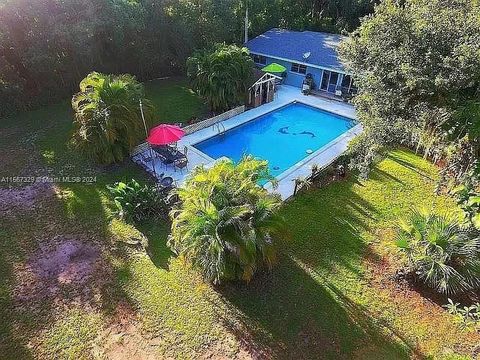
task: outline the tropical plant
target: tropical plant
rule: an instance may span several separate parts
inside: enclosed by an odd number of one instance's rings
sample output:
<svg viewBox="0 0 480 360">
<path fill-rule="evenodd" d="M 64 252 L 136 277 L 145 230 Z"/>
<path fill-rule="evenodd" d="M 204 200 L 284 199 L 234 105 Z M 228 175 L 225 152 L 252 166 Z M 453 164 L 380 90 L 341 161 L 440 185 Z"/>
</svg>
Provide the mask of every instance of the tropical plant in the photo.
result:
<svg viewBox="0 0 480 360">
<path fill-rule="evenodd" d="M 480 329 L 480 303 L 477 302 L 472 305 L 468 306 L 460 306 L 460 303 L 455 303 L 448 297 L 448 304 L 443 306 L 448 312 L 456 318 L 458 323 L 465 329 Z"/>
<path fill-rule="evenodd" d="M 464 227 L 451 215 L 437 215 L 425 211 L 413 210 L 407 220 L 399 222 L 396 244 L 401 251 L 406 254 L 410 271 L 413 275 L 435 290 L 440 293 L 459 293 L 476 289 L 480 284 L 480 238 L 478 232 Z"/>
<path fill-rule="evenodd" d="M 93 71 L 80 84 L 80 92 L 74 95 L 72 99 L 72 106 L 75 113 L 74 128 L 72 139 L 73 146 L 84 155 L 101 163 L 108 164 L 121 161 L 140 140 L 145 137 L 145 131 L 138 101 L 142 100 L 147 125 L 151 124 L 153 117 L 153 108 L 149 101 L 145 99 L 143 85 L 136 81 L 134 77 L 126 74 L 117 76 L 101 74 Z"/>
<path fill-rule="evenodd" d="M 207 101 L 213 111 L 222 111 L 227 110 L 234 106 L 244 102 L 247 90 L 252 78 L 252 73 L 254 65 L 253 60 L 250 58 L 248 49 L 232 45 L 218 44 L 212 51 L 208 50 L 197 51 L 194 55 L 187 60 L 187 73 L 191 81 L 193 89 Z"/>
<path fill-rule="evenodd" d="M 187 179 L 183 188 L 176 190 L 179 197 L 179 207 L 171 211 L 172 229 L 168 244 L 177 253 L 201 270 L 205 279 L 217 284 L 222 280 L 242 279 L 248 281 L 261 266 L 272 267 L 276 260 L 276 249 L 278 242 L 284 235 L 284 224 L 277 212 L 281 203 L 279 196 L 267 193 L 258 183 L 266 180 L 275 181 L 269 174 L 267 162 L 246 157 L 236 164 L 229 160 L 217 162 L 212 168 L 197 167 Z"/>
<path fill-rule="evenodd" d="M 457 197 L 457 203 L 464 212 L 466 219 L 471 222 L 473 226 L 480 230 L 480 194 L 473 186 L 469 185 L 461 185 L 454 188 L 451 192 Z"/>
<path fill-rule="evenodd" d="M 108 189 L 113 197 L 116 209 L 115 214 L 120 218 L 128 222 L 139 222 L 144 220 L 166 216 L 167 212 L 167 208 L 166 199 L 160 195 L 158 191 L 154 186 L 145 185 L 141 185 L 135 180 L 133 179 L 127 183 L 121 182 L 116 183 L 112 186 L 107 186 Z"/>
</svg>

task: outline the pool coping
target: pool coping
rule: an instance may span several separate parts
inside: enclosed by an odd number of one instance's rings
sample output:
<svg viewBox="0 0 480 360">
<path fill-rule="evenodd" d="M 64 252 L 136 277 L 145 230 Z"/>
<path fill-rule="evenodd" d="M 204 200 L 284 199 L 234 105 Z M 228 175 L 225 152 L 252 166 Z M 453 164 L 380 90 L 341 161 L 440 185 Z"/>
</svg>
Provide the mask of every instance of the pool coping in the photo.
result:
<svg viewBox="0 0 480 360">
<path fill-rule="evenodd" d="M 361 131 L 361 124 L 355 124 L 354 126 L 331 141 L 324 145 L 314 152 L 293 165 L 289 168 L 275 177 L 279 182 L 295 171 L 317 157 L 319 155 L 327 150 L 344 139 L 354 136 Z"/>
</svg>

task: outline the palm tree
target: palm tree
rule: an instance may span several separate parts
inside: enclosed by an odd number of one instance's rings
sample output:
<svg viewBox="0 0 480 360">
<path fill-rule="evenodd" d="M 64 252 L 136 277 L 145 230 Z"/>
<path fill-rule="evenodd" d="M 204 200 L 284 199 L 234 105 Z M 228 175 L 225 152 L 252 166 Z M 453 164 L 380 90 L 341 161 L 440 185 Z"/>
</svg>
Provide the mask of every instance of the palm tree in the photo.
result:
<svg viewBox="0 0 480 360">
<path fill-rule="evenodd" d="M 192 83 L 192 87 L 201 96 L 206 100 L 213 111 L 223 111 L 241 103 L 245 100 L 246 93 L 251 80 L 254 65 L 252 60 L 249 55 L 248 49 L 232 45 L 221 44 L 216 46 L 213 51 L 198 51 L 191 57 L 187 61 L 187 72 Z"/>
<path fill-rule="evenodd" d="M 265 265 L 269 268 L 276 262 L 276 243 L 284 234 L 283 219 L 276 214 L 282 202 L 278 196 L 269 194 L 257 184 L 260 180 L 273 180 L 268 171 L 267 162 L 246 157 L 236 165 L 228 160 L 218 162 L 210 169 L 198 166 L 189 177 L 183 188 L 176 191 L 180 199 L 180 206 L 171 212 L 172 221 L 172 231 L 168 243 L 171 248 L 201 270 L 206 280 L 218 283 L 224 279 L 237 279 L 250 280 L 256 271 Z"/>
<path fill-rule="evenodd" d="M 151 123 L 153 112 L 153 108 L 150 102 L 144 99 L 144 87 L 132 76 L 127 74 L 116 76 L 93 72 L 80 82 L 80 92 L 74 95 L 72 99 L 72 107 L 75 113 L 74 128 L 72 139 L 73 146 L 86 156 L 98 162 L 106 164 L 121 161 L 129 152 L 145 135 L 143 124 L 139 107 L 139 99 L 143 102 L 147 121 Z"/>
<path fill-rule="evenodd" d="M 407 221 L 400 223 L 396 243 L 400 250 L 406 254 L 411 272 L 427 285 L 441 293 L 458 293 L 476 289 L 480 284 L 480 238 L 475 230 L 466 229 L 451 215 L 437 215 L 422 211 L 414 210 L 410 215 Z"/>
</svg>

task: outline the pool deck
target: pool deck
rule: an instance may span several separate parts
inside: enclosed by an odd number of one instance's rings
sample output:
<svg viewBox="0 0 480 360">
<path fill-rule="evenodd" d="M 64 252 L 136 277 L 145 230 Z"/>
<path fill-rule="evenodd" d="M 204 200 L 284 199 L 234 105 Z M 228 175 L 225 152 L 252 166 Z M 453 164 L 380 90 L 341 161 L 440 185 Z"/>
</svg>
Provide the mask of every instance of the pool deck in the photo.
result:
<svg viewBox="0 0 480 360">
<path fill-rule="evenodd" d="M 265 189 L 279 193 L 284 201 L 293 195 L 295 179 L 308 177 L 311 172 L 311 166 L 315 164 L 322 168 L 329 165 L 337 158 L 346 151 L 349 141 L 359 134 L 362 130 L 361 124 L 354 127 L 313 153 L 278 176 L 278 187 L 273 190 L 270 183 L 266 184 Z M 312 95 L 306 96 L 302 94 L 299 88 L 283 85 L 278 90 L 273 101 L 256 108 L 247 111 L 222 122 L 224 129 L 228 130 L 295 101 L 316 107 L 352 119 L 356 119 L 355 108 L 349 104 Z M 218 127 L 212 126 L 183 137 L 178 143 L 178 148 L 182 151 L 187 147 L 188 168 L 174 171 L 172 167 L 165 167 L 158 158 L 154 161 L 156 173 L 172 177 L 175 181 L 177 186 L 182 186 L 191 169 L 199 165 L 211 166 L 217 161 L 196 149 L 193 145 L 218 134 Z M 149 163 L 149 167 L 153 167 L 153 163 Z"/>
</svg>

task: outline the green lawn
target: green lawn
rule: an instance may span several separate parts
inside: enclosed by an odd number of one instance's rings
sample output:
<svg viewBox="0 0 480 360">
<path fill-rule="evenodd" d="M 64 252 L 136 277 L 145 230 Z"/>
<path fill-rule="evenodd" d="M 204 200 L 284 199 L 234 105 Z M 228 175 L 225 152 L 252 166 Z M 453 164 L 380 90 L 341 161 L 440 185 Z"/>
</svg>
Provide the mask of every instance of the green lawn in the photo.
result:
<svg viewBox="0 0 480 360">
<path fill-rule="evenodd" d="M 360 182 L 353 177 L 321 189 L 313 189 L 286 203 L 281 211 L 290 225 L 291 239 L 283 250 L 278 266 L 269 274 L 260 275 L 249 284 L 236 283 L 216 288 L 203 283 L 196 272 L 171 254 L 166 245 L 169 224 L 160 222 L 143 224 L 136 229 L 112 219 L 106 183 L 144 175 L 129 162 L 107 168 L 99 168 L 78 157 L 65 144 L 72 126 L 69 106 L 67 102 L 0 121 L 2 168 L 0 176 L 36 173 L 88 174 L 98 177 L 95 184 L 59 184 L 54 194 L 41 200 L 39 204 L 10 214 L 0 215 L 0 357 L 21 359 L 34 357 L 87 358 L 107 356 L 118 347 L 138 347 L 138 356 L 154 355 L 173 358 L 218 357 L 231 358 L 249 353 L 260 358 L 284 358 L 403 359 L 414 354 L 418 357 L 456 358 L 455 353 L 467 355 L 480 340 L 478 334 L 461 331 L 440 307 L 406 286 L 397 286 L 390 276 L 396 267 L 392 238 L 395 221 L 413 206 L 423 206 L 440 211 L 454 207 L 453 201 L 433 194 L 437 171 L 434 166 L 408 151 L 396 150 L 376 166 L 368 181 Z M 84 288 L 91 289 L 80 297 L 73 286 L 62 287 L 60 303 L 47 297 L 35 302 L 20 303 L 15 292 L 29 280 L 15 275 L 35 254 L 40 244 L 63 236 L 96 244 L 102 249 L 102 273 Z M 161 121 L 181 122 L 206 113 L 202 102 L 189 91 L 185 81 L 174 79 L 147 84 L 147 93 L 158 107 Z M 139 236 L 138 230 L 148 237 L 148 254 L 127 255 L 113 244 L 125 238 Z M 120 321 L 123 308 L 132 309 L 126 324 L 139 323 L 135 333 L 128 327 L 116 335 L 110 327 Z"/>
</svg>

